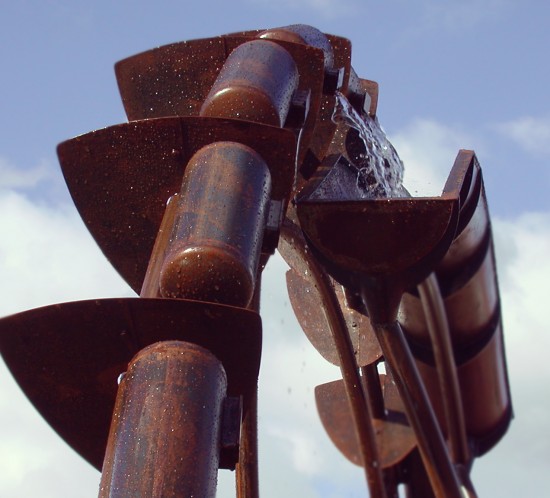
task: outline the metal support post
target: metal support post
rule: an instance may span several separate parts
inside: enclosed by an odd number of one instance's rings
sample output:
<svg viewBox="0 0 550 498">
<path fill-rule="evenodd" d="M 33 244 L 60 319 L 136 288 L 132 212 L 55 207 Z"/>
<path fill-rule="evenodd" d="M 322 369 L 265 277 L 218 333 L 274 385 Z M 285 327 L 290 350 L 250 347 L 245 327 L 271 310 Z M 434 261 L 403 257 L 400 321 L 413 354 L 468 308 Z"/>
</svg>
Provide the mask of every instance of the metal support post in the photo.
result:
<svg viewBox="0 0 550 498">
<path fill-rule="evenodd" d="M 120 384 L 103 467 L 99 498 L 172 497 L 215 497 L 220 448 L 222 414 L 227 385 L 225 372 L 220 362 L 207 350 L 194 344 L 177 341 L 155 343 L 139 352 L 132 361 Z"/>
</svg>

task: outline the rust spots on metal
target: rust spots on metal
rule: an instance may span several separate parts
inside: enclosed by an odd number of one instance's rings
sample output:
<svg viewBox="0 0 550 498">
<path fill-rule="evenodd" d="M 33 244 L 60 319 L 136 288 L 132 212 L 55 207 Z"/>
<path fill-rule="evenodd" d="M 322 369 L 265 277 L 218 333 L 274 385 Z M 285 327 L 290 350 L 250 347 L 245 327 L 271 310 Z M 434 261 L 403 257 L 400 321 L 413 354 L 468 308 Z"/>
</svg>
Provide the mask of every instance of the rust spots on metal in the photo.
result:
<svg viewBox="0 0 550 498">
<path fill-rule="evenodd" d="M 398 391 L 391 377 L 382 374 L 381 380 L 386 411 L 384 417 L 372 419 L 380 460 L 379 464 L 381 468 L 386 469 L 401 463 L 416 446 L 416 437 L 408 422 Z M 340 380 L 316 386 L 315 391 L 315 397 L 319 414 L 324 427 L 336 447 L 351 461 L 357 465 L 362 465 L 362 461 L 343 382 Z"/>
<path fill-rule="evenodd" d="M 127 371 L 120 384 L 104 461 L 99 497 L 104 498 L 115 496 L 121 498 L 142 496 L 161 497 L 189 496 L 214 497 L 216 492 L 217 474 L 219 463 L 223 408 L 227 384 L 226 376 L 221 362 L 208 350 L 191 343 L 176 341 L 165 341 L 149 346 L 142 350 L 131 360 Z"/>
<path fill-rule="evenodd" d="M 76 206 L 87 227 L 108 259 L 136 293 L 140 291 L 154 244 L 167 203 L 172 195 L 180 192 L 186 166 L 193 155 L 204 146 L 221 141 L 233 141 L 253 149 L 266 163 L 270 170 L 272 182 L 271 198 L 280 201 L 284 210 L 287 205 L 295 174 L 296 136 L 289 130 L 240 121 L 211 118 L 188 118 L 170 117 L 123 124 L 92 132 L 64 142 L 58 146 L 58 155 L 66 182 Z"/>
<path fill-rule="evenodd" d="M 253 40 L 238 46 L 229 56 L 201 107 L 200 114 L 204 116 L 233 118 L 282 127 L 286 121 L 292 97 L 298 86 L 299 75 L 297 66 L 290 54 L 278 44 L 263 40 Z"/>
<path fill-rule="evenodd" d="M 157 341 L 178 340 L 195 343 L 209 350 L 221 360 L 227 374 L 229 395 L 237 396 L 255 389 L 258 377 L 261 345 L 261 321 L 258 313 L 240 308 L 185 300 L 131 298 L 83 301 L 47 306 L 7 317 L 1 320 L 0 348 L 3 358 L 23 390 L 40 413 L 65 441 L 94 466 L 101 470 L 117 389 L 117 377 L 126 370 L 128 363 L 139 350 Z"/>
<path fill-rule="evenodd" d="M 165 252 L 165 259 L 160 272 L 160 292 L 163 297 L 178 297 L 247 307 L 253 295 L 271 191 L 271 179 L 268 167 L 263 160 L 253 149 L 234 142 L 216 142 L 198 151 L 189 161 L 184 177 L 171 237 Z"/>
</svg>

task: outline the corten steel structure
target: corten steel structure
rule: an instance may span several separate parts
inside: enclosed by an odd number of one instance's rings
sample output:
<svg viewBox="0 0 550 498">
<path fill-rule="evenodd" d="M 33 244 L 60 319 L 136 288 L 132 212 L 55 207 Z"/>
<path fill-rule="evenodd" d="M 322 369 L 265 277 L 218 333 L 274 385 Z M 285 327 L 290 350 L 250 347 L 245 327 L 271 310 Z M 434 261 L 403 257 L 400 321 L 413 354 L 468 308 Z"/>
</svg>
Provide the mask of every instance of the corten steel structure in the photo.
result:
<svg viewBox="0 0 550 498">
<path fill-rule="evenodd" d="M 286 279 L 293 308 L 309 340 L 328 361 L 340 366 L 343 379 L 317 387 L 315 395 L 321 419 L 331 439 L 347 458 L 364 468 L 371 497 L 395 498 L 402 483 L 408 498 L 476 497 L 469 475 L 473 460 L 495 445 L 507 429 L 511 415 L 490 224 L 479 162 L 471 151 L 460 150 L 441 197 L 371 197 L 363 195 L 373 178 L 359 179 L 369 162 L 380 159 L 390 175 L 386 144 L 374 159 L 376 144 L 365 139 L 349 119 L 334 119 L 335 110 L 342 101 L 368 126 L 376 126 L 377 83 L 359 78 L 351 66 L 351 42 L 301 24 L 178 43 L 145 52 L 116 63 L 116 75 L 129 122 L 95 131 L 60 144 L 58 152 L 66 182 L 84 222 L 111 263 L 140 297 L 66 303 L 25 312 L 0 320 L 0 346 L 3 357 L 23 390 L 52 427 L 81 455 L 102 472 L 100 497 L 214 497 L 218 468 L 236 469 L 237 496 L 258 497 L 256 421 L 257 383 L 261 352 L 260 285 L 262 269 L 277 247 L 290 266 Z"/>
</svg>

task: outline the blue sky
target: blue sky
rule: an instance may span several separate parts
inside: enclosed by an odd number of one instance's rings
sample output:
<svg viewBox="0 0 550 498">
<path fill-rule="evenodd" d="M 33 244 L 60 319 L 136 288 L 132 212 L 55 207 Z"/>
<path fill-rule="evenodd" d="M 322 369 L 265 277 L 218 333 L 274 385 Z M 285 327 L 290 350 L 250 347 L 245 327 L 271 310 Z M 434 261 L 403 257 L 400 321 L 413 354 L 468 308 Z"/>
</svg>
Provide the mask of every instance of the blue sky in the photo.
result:
<svg viewBox="0 0 550 498">
<path fill-rule="evenodd" d="M 389 0 L 384 2 L 367 0 L 240 0 L 233 2 L 118 1 L 0 0 L 0 289 L 0 316 L 49 303 L 92 297 L 131 295 L 129 290 L 103 258 L 78 218 L 63 184 L 55 153 L 56 144 L 73 136 L 125 120 L 114 77 L 113 64 L 120 59 L 162 44 L 241 30 L 307 23 L 327 32 L 350 38 L 353 44 L 352 64 L 360 76 L 380 82 L 378 117 L 405 163 L 405 179 L 417 191 L 439 192 L 459 148 L 475 148 L 483 169 L 494 228 L 508 358 L 516 416 L 508 435 L 498 447 L 475 464 L 474 479 L 481 496 L 540 496 L 550 459 L 547 385 L 550 380 L 550 336 L 544 312 L 548 293 L 550 240 L 550 110 L 548 96 L 550 73 L 548 62 L 550 8 L 544 1 L 486 0 Z M 275 258 L 266 271 L 264 315 L 265 345 L 261 379 L 261 462 L 262 496 L 345 497 L 366 495 L 361 472 L 338 456 L 319 426 L 313 400 L 313 386 L 337 378 L 338 373 L 311 348 L 293 319 L 284 285 L 284 265 Z M 0 371 L 0 495 L 7 498 L 64 496 L 95 497 L 100 475 L 72 453 L 42 421 L 19 392 L 3 365 Z M 222 474 L 219 496 L 232 496 L 232 475 Z"/>
</svg>

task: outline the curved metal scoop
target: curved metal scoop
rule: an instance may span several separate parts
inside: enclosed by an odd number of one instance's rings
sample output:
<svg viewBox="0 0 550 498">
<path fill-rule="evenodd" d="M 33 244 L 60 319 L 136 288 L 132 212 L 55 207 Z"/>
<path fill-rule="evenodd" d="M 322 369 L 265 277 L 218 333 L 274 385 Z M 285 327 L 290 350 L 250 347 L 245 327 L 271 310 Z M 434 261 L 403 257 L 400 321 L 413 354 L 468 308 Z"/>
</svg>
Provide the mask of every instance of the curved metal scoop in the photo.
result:
<svg viewBox="0 0 550 498">
<path fill-rule="evenodd" d="M 222 362 L 228 376 L 228 395 L 238 395 L 255 388 L 258 376 L 261 348 L 261 321 L 258 313 L 222 305 L 192 301 L 164 299 L 127 298 L 82 301 L 53 305 L 16 314 L 0 320 L 0 352 L 23 391 L 41 414 L 63 439 L 96 468 L 101 469 L 117 391 L 117 378 L 126 371 L 128 362 L 143 348 L 158 341 L 179 340 L 195 343 L 208 349 Z"/>
</svg>

